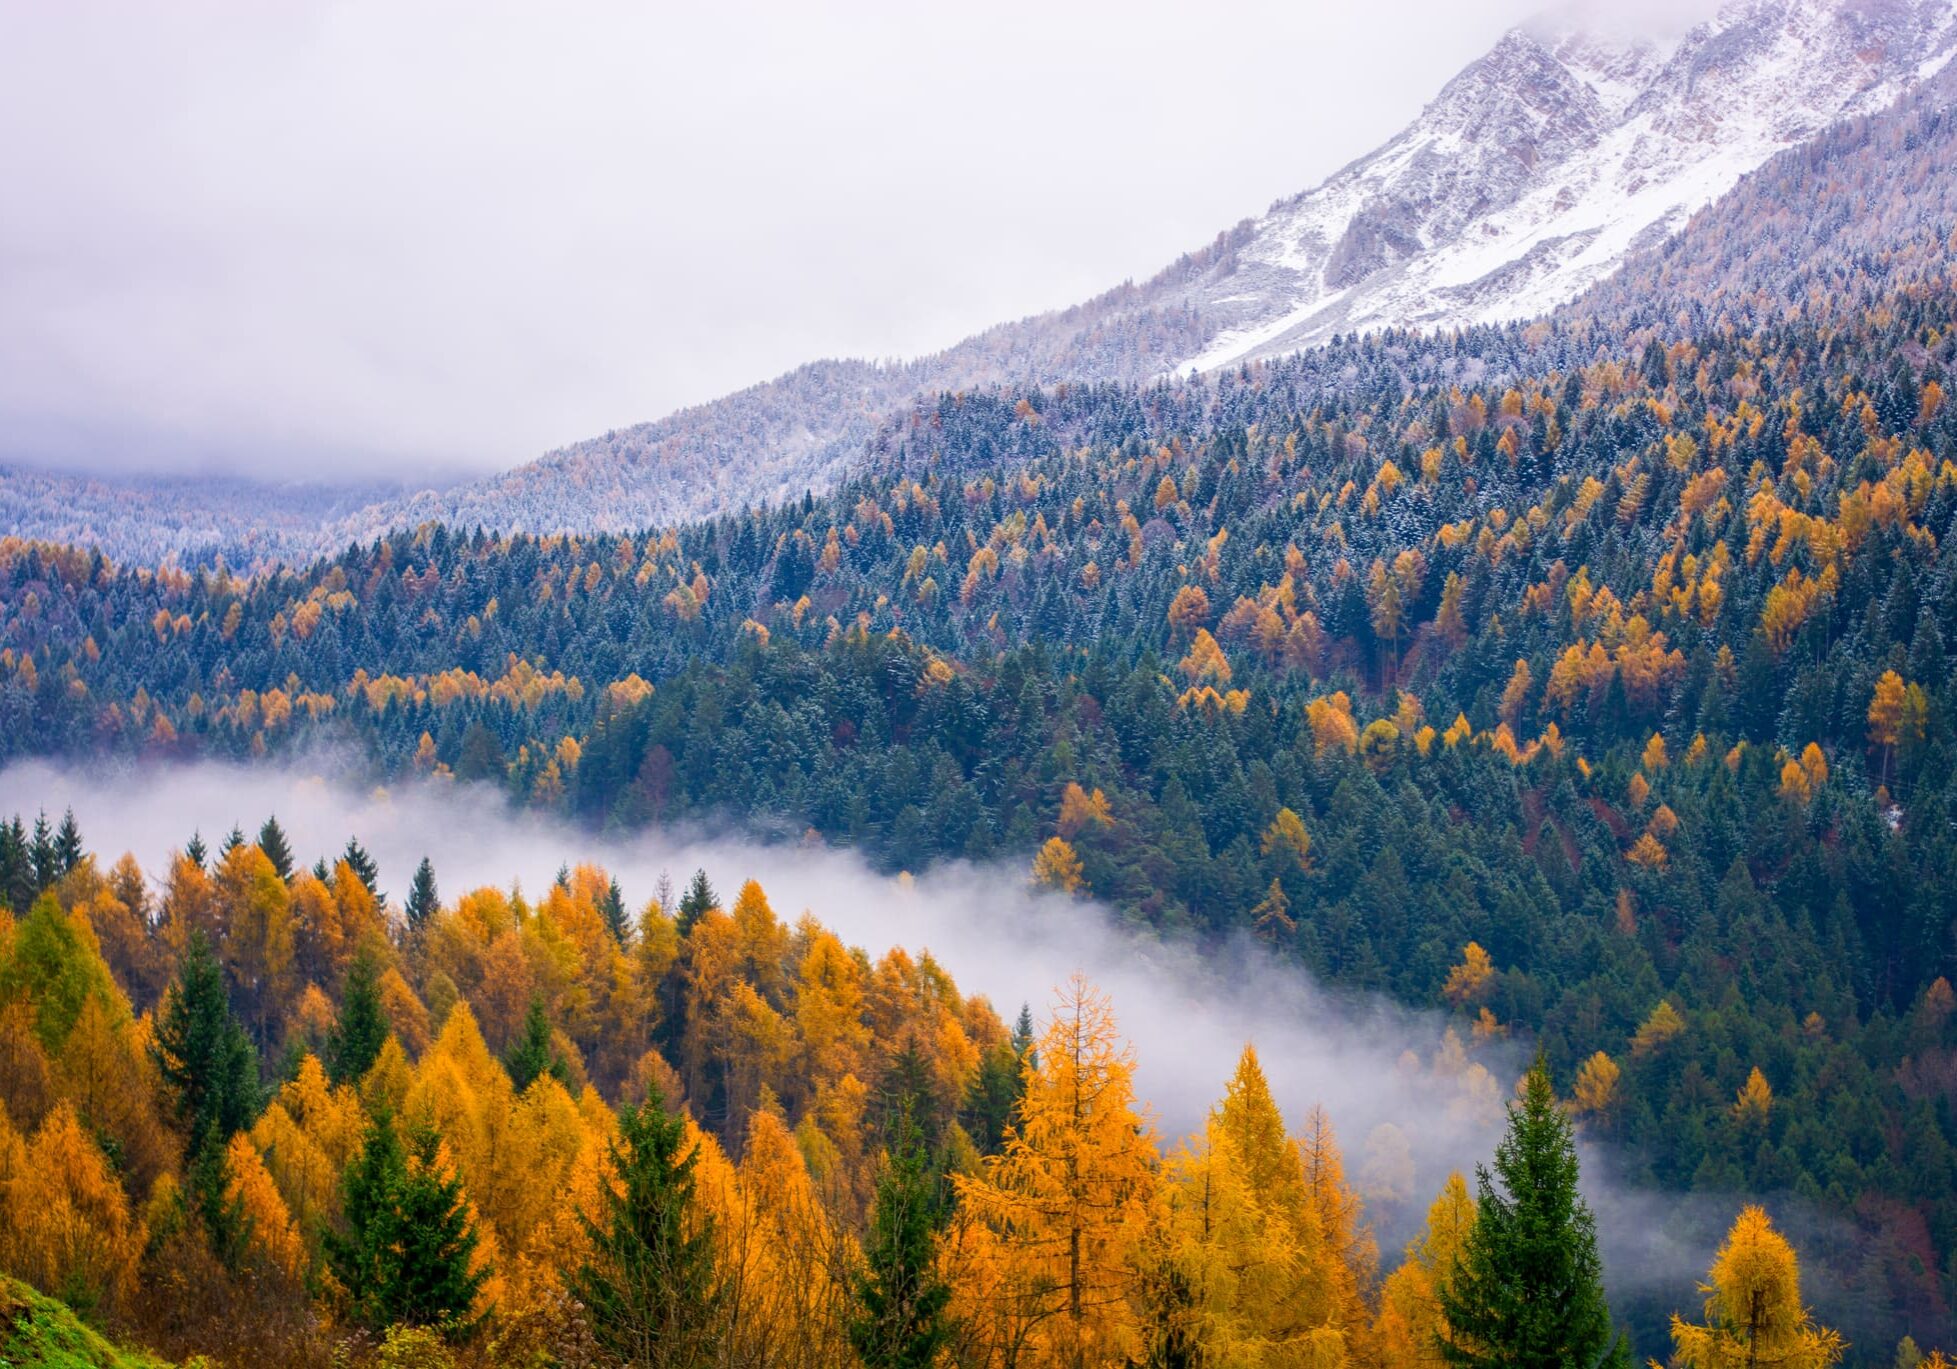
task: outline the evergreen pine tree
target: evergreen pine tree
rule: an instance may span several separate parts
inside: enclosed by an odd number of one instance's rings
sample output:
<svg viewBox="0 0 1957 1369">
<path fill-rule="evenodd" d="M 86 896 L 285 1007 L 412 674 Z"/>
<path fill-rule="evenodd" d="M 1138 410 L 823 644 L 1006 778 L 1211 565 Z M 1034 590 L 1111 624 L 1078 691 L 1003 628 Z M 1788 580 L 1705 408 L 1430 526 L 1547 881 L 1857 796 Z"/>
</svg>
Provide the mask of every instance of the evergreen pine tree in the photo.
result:
<svg viewBox="0 0 1957 1369">
<path fill-rule="evenodd" d="M 872 1116 L 879 1133 L 893 1144 L 907 1126 L 927 1150 L 937 1147 L 942 1141 L 940 1120 L 944 1113 L 937 1074 L 914 1034 L 907 1034 L 891 1053 L 876 1082 Z"/>
<path fill-rule="evenodd" d="M 44 810 L 37 815 L 30 846 L 31 858 L 36 880 L 36 892 L 53 884 L 60 876 L 58 857 L 54 839 Z"/>
<path fill-rule="evenodd" d="M 187 1161 L 183 1201 L 205 1231 L 212 1253 L 227 1267 L 235 1269 L 250 1246 L 251 1224 L 241 1197 L 231 1192 L 228 1143 L 211 1132 L 197 1145 Z"/>
<path fill-rule="evenodd" d="M 1007 1128 L 1014 1120 L 1024 1089 L 1024 1069 L 1034 1055 L 1034 1024 L 1029 1005 L 1023 1003 L 1007 1041 L 984 1052 L 966 1093 L 960 1121 L 982 1154 L 996 1154 L 1002 1149 Z"/>
<path fill-rule="evenodd" d="M 338 1023 L 327 1045 L 327 1064 L 329 1076 L 334 1084 L 358 1083 L 371 1068 L 389 1034 L 390 1024 L 377 987 L 376 965 L 371 954 L 363 951 L 356 955 L 348 970 Z"/>
<path fill-rule="evenodd" d="M 208 856 L 207 848 L 201 837 L 201 832 L 196 830 L 185 848 L 185 856 L 200 869 L 205 866 Z"/>
<path fill-rule="evenodd" d="M 1003 1146 L 1006 1129 L 1010 1125 L 1023 1090 L 1022 1054 L 1009 1043 L 1001 1043 L 988 1048 L 982 1055 L 967 1090 L 960 1119 L 976 1146 L 985 1154 L 996 1154 Z"/>
<path fill-rule="evenodd" d="M 433 865 L 425 856 L 418 865 L 413 877 L 406 905 L 406 917 L 411 930 L 419 931 L 439 908 L 440 902 Z"/>
<path fill-rule="evenodd" d="M 16 815 L 7 823 L 0 826 L 0 904 L 19 914 L 25 912 L 32 904 L 37 891 L 30 849 L 21 819 Z"/>
<path fill-rule="evenodd" d="M 355 1314 L 365 1320 L 373 1312 L 366 1300 L 378 1298 L 388 1252 L 398 1236 L 394 1198 L 405 1176 L 405 1158 L 390 1117 L 383 1111 L 372 1117 L 360 1151 L 347 1165 L 340 1180 L 345 1231 L 326 1230 L 323 1234 L 324 1253 L 335 1276 L 353 1299 Z"/>
<path fill-rule="evenodd" d="M 228 832 L 220 848 L 220 856 L 227 856 L 245 844 L 245 838 L 241 826 L 234 824 L 233 828 Z"/>
<path fill-rule="evenodd" d="M 888 1159 L 879 1177 L 865 1250 L 865 1266 L 854 1279 L 857 1308 L 848 1325 L 850 1341 L 868 1369 L 931 1369 L 956 1330 L 946 1312 L 952 1290 L 938 1275 L 935 1260 L 936 1236 L 949 1210 L 943 1183 L 907 1110 L 900 1116 Z"/>
<path fill-rule="evenodd" d="M 404 1150 L 391 1117 L 382 1111 L 370 1124 L 360 1153 L 348 1166 L 341 1182 L 345 1230 L 325 1232 L 325 1251 L 334 1275 L 348 1292 L 355 1317 L 374 1329 L 399 1324 L 437 1327 L 456 1338 L 473 1330 L 479 1321 L 469 1316 L 488 1271 L 471 1268 L 478 1238 L 459 1180 L 441 1173 L 438 1135 L 429 1127 L 416 1128 Z"/>
<path fill-rule="evenodd" d="M 569 1082 L 568 1066 L 553 1044 L 552 1029 L 545 1005 L 541 997 L 532 997 L 522 1030 L 510 1047 L 504 1062 L 516 1090 L 521 1093 L 540 1076 L 547 1073 L 565 1085 Z"/>
<path fill-rule="evenodd" d="M 599 908 L 616 941 L 623 947 L 629 943 L 632 930 L 619 884 L 613 878 L 599 900 Z"/>
<path fill-rule="evenodd" d="M 258 832 L 257 845 L 283 881 L 290 881 L 294 872 L 293 857 L 288 840 L 281 826 L 274 815 L 268 817 Z"/>
<path fill-rule="evenodd" d="M 439 1136 L 432 1127 L 422 1126 L 409 1133 L 410 1163 L 398 1196 L 399 1232 L 398 1263 L 387 1284 L 389 1322 L 440 1327 L 453 1338 L 461 1338 L 475 1329 L 482 1318 L 470 1316 L 489 1269 L 472 1267 L 479 1236 L 459 1178 L 443 1172 L 439 1164 Z"/>
<path fill-rule="evenodd" d="M 371 856 L 356 838 L 350 837 L 341 857 L 378 903 L 385 903 L 385 896 L 378 888 L 378 869 Z"/>
<path fill-rule="evenodd" d="M 161 1074 L 174 1096 L 177 1114 L 195 1149 L 210 1138 L 221 1143 L 253 1122 L 258 1110 L 260 1087 L 256 1052 L 241 1023 L 230 1010 L 221 968 L 201 930 L 193 932 L 176 980 L 166 995 L 150 1049 Z"/>
<path fill-rule="evenodd" d="M 624 1107 L 609 1155 L 618 1183 L 601 1187 L 601 1211 L 579 1215 L 594 1256 L 569 1275 L 569 1289 L 584 1304 L 600 1343 L 624 1361 L 650 1369 L 710 1364 L 716 1344 L 721 1299 L 711 1218 L 693 1211 L 695 1150 L 687 1146 L 683 1120 L 664 1111 L 658 1090 L 652 1089 L 642 1108 Z"/>
<path fill-rule="evenodd" d="M 689 932 L 694 924 L 708 909 L 717 906 L 718 898 L 709 881 L 704 869 L 698 869 L 680 900 L 676 922 L 679 933 L 683 936 Z"/>
<path fill-rule="evenodd" d="M 1614 1362 L 1612 1326 L 1604 1293 L 1593 1217 L 1578 1190 L 1578 1164 L 1570 1123 L 1557 1104 L 1544 1060 L 1540 1055 L 1526 1078 L 1522 1099 L 1510 1105 L 1508 1130 L 1495 1155 L 1495 1176 L 1478 1167 L 1478 1214 L 1452 1278 L 1440 1287 L 1441 1306 L 1451 1335 L 1438 1347 L 1446 1363 L 1465 1369 L 1585 1369 Z"/>
<path fill-rule="evenodd" d="M 231 1013 L 220 967 L 201 931 L 193 933 L 177 978 L 165 998 L 150 1050 L 162 1077 L 173 1093 L 178 1118 L 188 1136 L 187 1203 L 203 1224 L 214 1252 L 227 1264 L 234 1264 L 246 1245 L 249 1232 L 242 1206 L 230 1193 L 225 1151 L 231 1136 L 253 1123 L 261 1094 L 256 1053 L 240 1021 Z"/>
<path fill-rule="evenodd" d="M 65 876 L 80 863 L 85 853 L 82 839 L 73 811 L 70 807 L 65 813 L 54 837 L 54 852 L 57 877 Z"/>
</svg>

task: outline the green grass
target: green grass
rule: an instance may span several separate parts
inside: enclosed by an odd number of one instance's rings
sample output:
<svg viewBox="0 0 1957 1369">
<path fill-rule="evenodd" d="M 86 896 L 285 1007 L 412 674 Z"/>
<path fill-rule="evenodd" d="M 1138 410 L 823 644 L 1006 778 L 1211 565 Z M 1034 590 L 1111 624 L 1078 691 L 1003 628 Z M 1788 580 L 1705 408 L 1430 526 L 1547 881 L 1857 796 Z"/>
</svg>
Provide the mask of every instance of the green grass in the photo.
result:
<svg viewBox="0 0 1957 1369">
<path fill-rule="evenodd" d="M 65 1304 L 40 1294 L 19 1281 L 0 1275 L 0 1369 L 169 1369 L 165 1362 L 117 1347 L 88 1326 Z"/>
</svg>

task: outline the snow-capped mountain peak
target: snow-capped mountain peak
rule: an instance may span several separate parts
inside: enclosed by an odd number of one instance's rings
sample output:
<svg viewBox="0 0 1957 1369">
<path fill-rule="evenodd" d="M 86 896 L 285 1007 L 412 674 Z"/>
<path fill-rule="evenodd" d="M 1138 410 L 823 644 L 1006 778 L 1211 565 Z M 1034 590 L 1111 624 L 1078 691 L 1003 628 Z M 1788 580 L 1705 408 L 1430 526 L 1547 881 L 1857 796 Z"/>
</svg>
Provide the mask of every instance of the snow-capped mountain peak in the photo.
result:
<svg viewBox="0 0 1957 1369">
<path fill-rule="evenodd" d="M 1338 332 L 1386 326 L 1452 326 L 1533 316 L 1561 304 L 1613 270 L 1634 247 L 1669 233 L 1772 155 L 1845 116 L 1880 110 L 1957 52 L 1957 12 L 1947 0 L 1739 0 L 1674 41 L 1597 33 L 1558 19 L 1519 26 L 1446 85 L 1412 125 L 1379 149 L 1308 192 L 1280 203 L 1241 233 L 1232 267 L 1191 288 L 1188 299 L 1221 327 L 1187 366 L 1199 370 L 1298 348 Z"/>
<path fill-rule="evenodd" d="M 1072 308 L 1000 325 L 936 354 L 897 364 L 815 362 L 720 400 L 564 447 L 520 468 L 468 484 L 388 499 L 280 536 L 283 549 L 309 555 L 424 521 L 532 532 L 632 530 L 773 502 L 840 480 L 923 395 L 995 384 L 1130 383 L 1304 348 L 1335 333 L 1392 327 L 1442 327 L 1530 318 L 1557 308 L 1614 274 L 1627 260 L 1647 262 L 1639 281 L 1658 279 L 1639 249 L 1671 241 L 1688 219 L 1783 150 L 1808 144 L 1841 118 L 1896 109 L 1905 94 L 1937 102 L 1957 86 L 1945 69 L 1957 47 L 1957 0 L 1736 0 L 1706 23 L 1664 36 L 1637 32 L 1636 16 L 1599 28 L 1593 13 L 1538 19 L 1511 32 L 1448 83 L 1409 126 L 1377 150 L 1139 283 L 1125 284 Z M 209 545 L 214 521 L 250 528 L 249 554 L 267 546 L 257 491 L 164 535 L 127 513 L 149 501 L 99 493 L 90 482 L 37 483 L 0 472 L 0 508 L 12 508 L 15 530 L 65 541 L 113 525 L 103 542 L 116 557 L 187 554 Z M 1756 243 L 1728 218 L 1733 253 L 1759 252 L 1766 271 L 1790 271 L 1786 244 Z M 1699 276 L 1734 288 L 1734 272 L 1701 261 Z M 1898 217 L 1892 203 L 1871 212 L 1876 221 Z M 1748 287 L 1771 296 L 1774 281 Z"/>
</svg>

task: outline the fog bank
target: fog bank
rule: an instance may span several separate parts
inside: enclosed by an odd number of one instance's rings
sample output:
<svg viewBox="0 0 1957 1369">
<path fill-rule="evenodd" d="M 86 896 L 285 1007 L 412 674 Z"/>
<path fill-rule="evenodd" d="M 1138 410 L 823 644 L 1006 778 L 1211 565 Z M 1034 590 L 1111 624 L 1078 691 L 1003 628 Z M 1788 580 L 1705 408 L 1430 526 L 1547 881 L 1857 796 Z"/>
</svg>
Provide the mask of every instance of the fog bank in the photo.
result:
<svg viewBox="0 0 1957 1369">
<path fill-rule="evenodd" d="M 1516 1042 L 1477 1047 L 1473 1064 L 1445 1044 L 1445 1021 L 1372 995 L 1332 990 L 1248 940 L 1204 955 L 1125 926 L 1106 907 L 1031 890 L 1022 867 L 949 865 L 899 879 L 878 873 L 852 852 L 771 842 L 734 833 L 670 828 L 607 836 L 510 808 L 495 790 L 438 781 L 356 789 L 326 760 L 308 766 L 244 768 L 208 763 L 80 773 L 36 761 L 0 770 L 0 812 L 74 809 L 88 847 L 107 861 L 128 850 L 154 878 L 195 831 L 214 849 L 235 824 L 252 835 L 267 814 L 277 814 L 300 863 L 337 852 L 354 836 L 373 854 L 392 907 L 398 908 L 417 862 L 431 858 L 446 902 L 480 885 L 543 891 L 565 864 L 598 863 L 616 876 L 630 906 L 643 906 L 664 875 L 677 887 L 703 868 L 726 903 L 745 879 L 758 879 L 785 922 L 806 912 L 874 957 L 895 946 L 936 957 L 965 993 L 983 993 L 1008 1021 L 1024 1002 L 1041 1018 L 1056 986 L 1077 969 L 1110 995 L 1119 1025 L 1135 1049 L 1137 1086 L 1166 1145 L 1198 1131 L 1246 1042 L 1254 1043 L 1286 1119 L 1296 1129 L 1313 1103 L 1327 1108 L 1390 1269 L 1449 1171 L 1488 1162 L 1501 1132 L 1504 1101 L 1527 1060 Z M 1620 1157 L 1586 1146 L 1585 1187 L 1598 1213 L 1613 1288 L 1677 1287 L 1685 1302 L 1737 1203 L 1651 1192 L 1612 1183 Z"/>
</svg>

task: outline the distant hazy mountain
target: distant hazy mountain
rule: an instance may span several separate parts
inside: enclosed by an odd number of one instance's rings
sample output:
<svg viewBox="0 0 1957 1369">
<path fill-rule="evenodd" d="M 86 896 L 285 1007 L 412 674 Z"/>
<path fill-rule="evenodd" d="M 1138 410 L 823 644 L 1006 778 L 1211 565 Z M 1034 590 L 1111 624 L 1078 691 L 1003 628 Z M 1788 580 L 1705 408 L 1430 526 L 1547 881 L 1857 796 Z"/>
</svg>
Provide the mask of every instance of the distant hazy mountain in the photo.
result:
<svg viewBox="0 0 1957 1369">
<path fill-rule="evenodd" d="M 118 562 L 207 566 L 220 559 L 234 568 L 312 557 L 333 544 L 329 529 L 338 527 L 355 511 L 377 507 L 401 491 L 378 483 L 336 486 L 310 482 L 259 482 L 237 477 L 180 475 L 142 476 L 71 474 L 0 465 L 0 534 L 99 549 Z"/>
<path fill-rule="evenodd" d="M 1945 68 L 1957 46 L 1957 9 L 1947 0 L 1740 0 L 1675 42 L 1626 41 L 1547 21 L 1514 30 L 1446 85 L 1415 121 L 1381 148 L 1138 285 L 1125 285 L 1075 308 L 1000 326 L 908 364 L 822 361 L 719 400 L 566 447 L 498 476 L 350 508 L 343 502 L 316 525 L 291 514 L 264 527 L 252 549 L 261 557 L 299 556 L 423 520 L 518 531 L 615 530 L 674 522 L 827 486 L 860 453 L 881 419 L 922 393 L 1004 383 L 1137 381 L 1293 351 L 1357 329 L 1442 327 L 1536 317 L 1597 286 L 1614 319 L 1673 320 L 1707 298 L 1709 249 L 1725 254 L 1721 290 L 1739 290 L 1750 241 L 1791 271 L 1831 223 L 1835 248 L 1917 228 L 1925 192 L 1877 153 L 1860 154 L 1878 202 L 1835 194 L 1820 221 L 1799 198 L 1817 190 L 1800 178 L 1856 152 L 1856 137 L 1902 149 L 1906 121 L 1938 118 L 1951 99 Z M 44 478 L 34 501 L 7 493 L 16 477 L 0 473 L 0 507 L 13 531 L 48 537 L 83 527 L 121 558 L 199 555 L 193 531 L 250 523 L 236 493 L 217 492 L 163 540 L 99 511 L 104 498 L 125 508 L 132 496 L 114 483 Z M 1719 229 L 1679 236 L 1691 215 L 1723 196 Z M 1746 175 L 1791 148 L 1767 180 L 1733 189 Z M 1653 253 L 1692 240 L 1692 269 Z M 1598 287 L 1631 258 L 1637 276 Z M 1930 195 L 1945 196 L 1951 177 L 1937 175 Z"/>
</svg>

